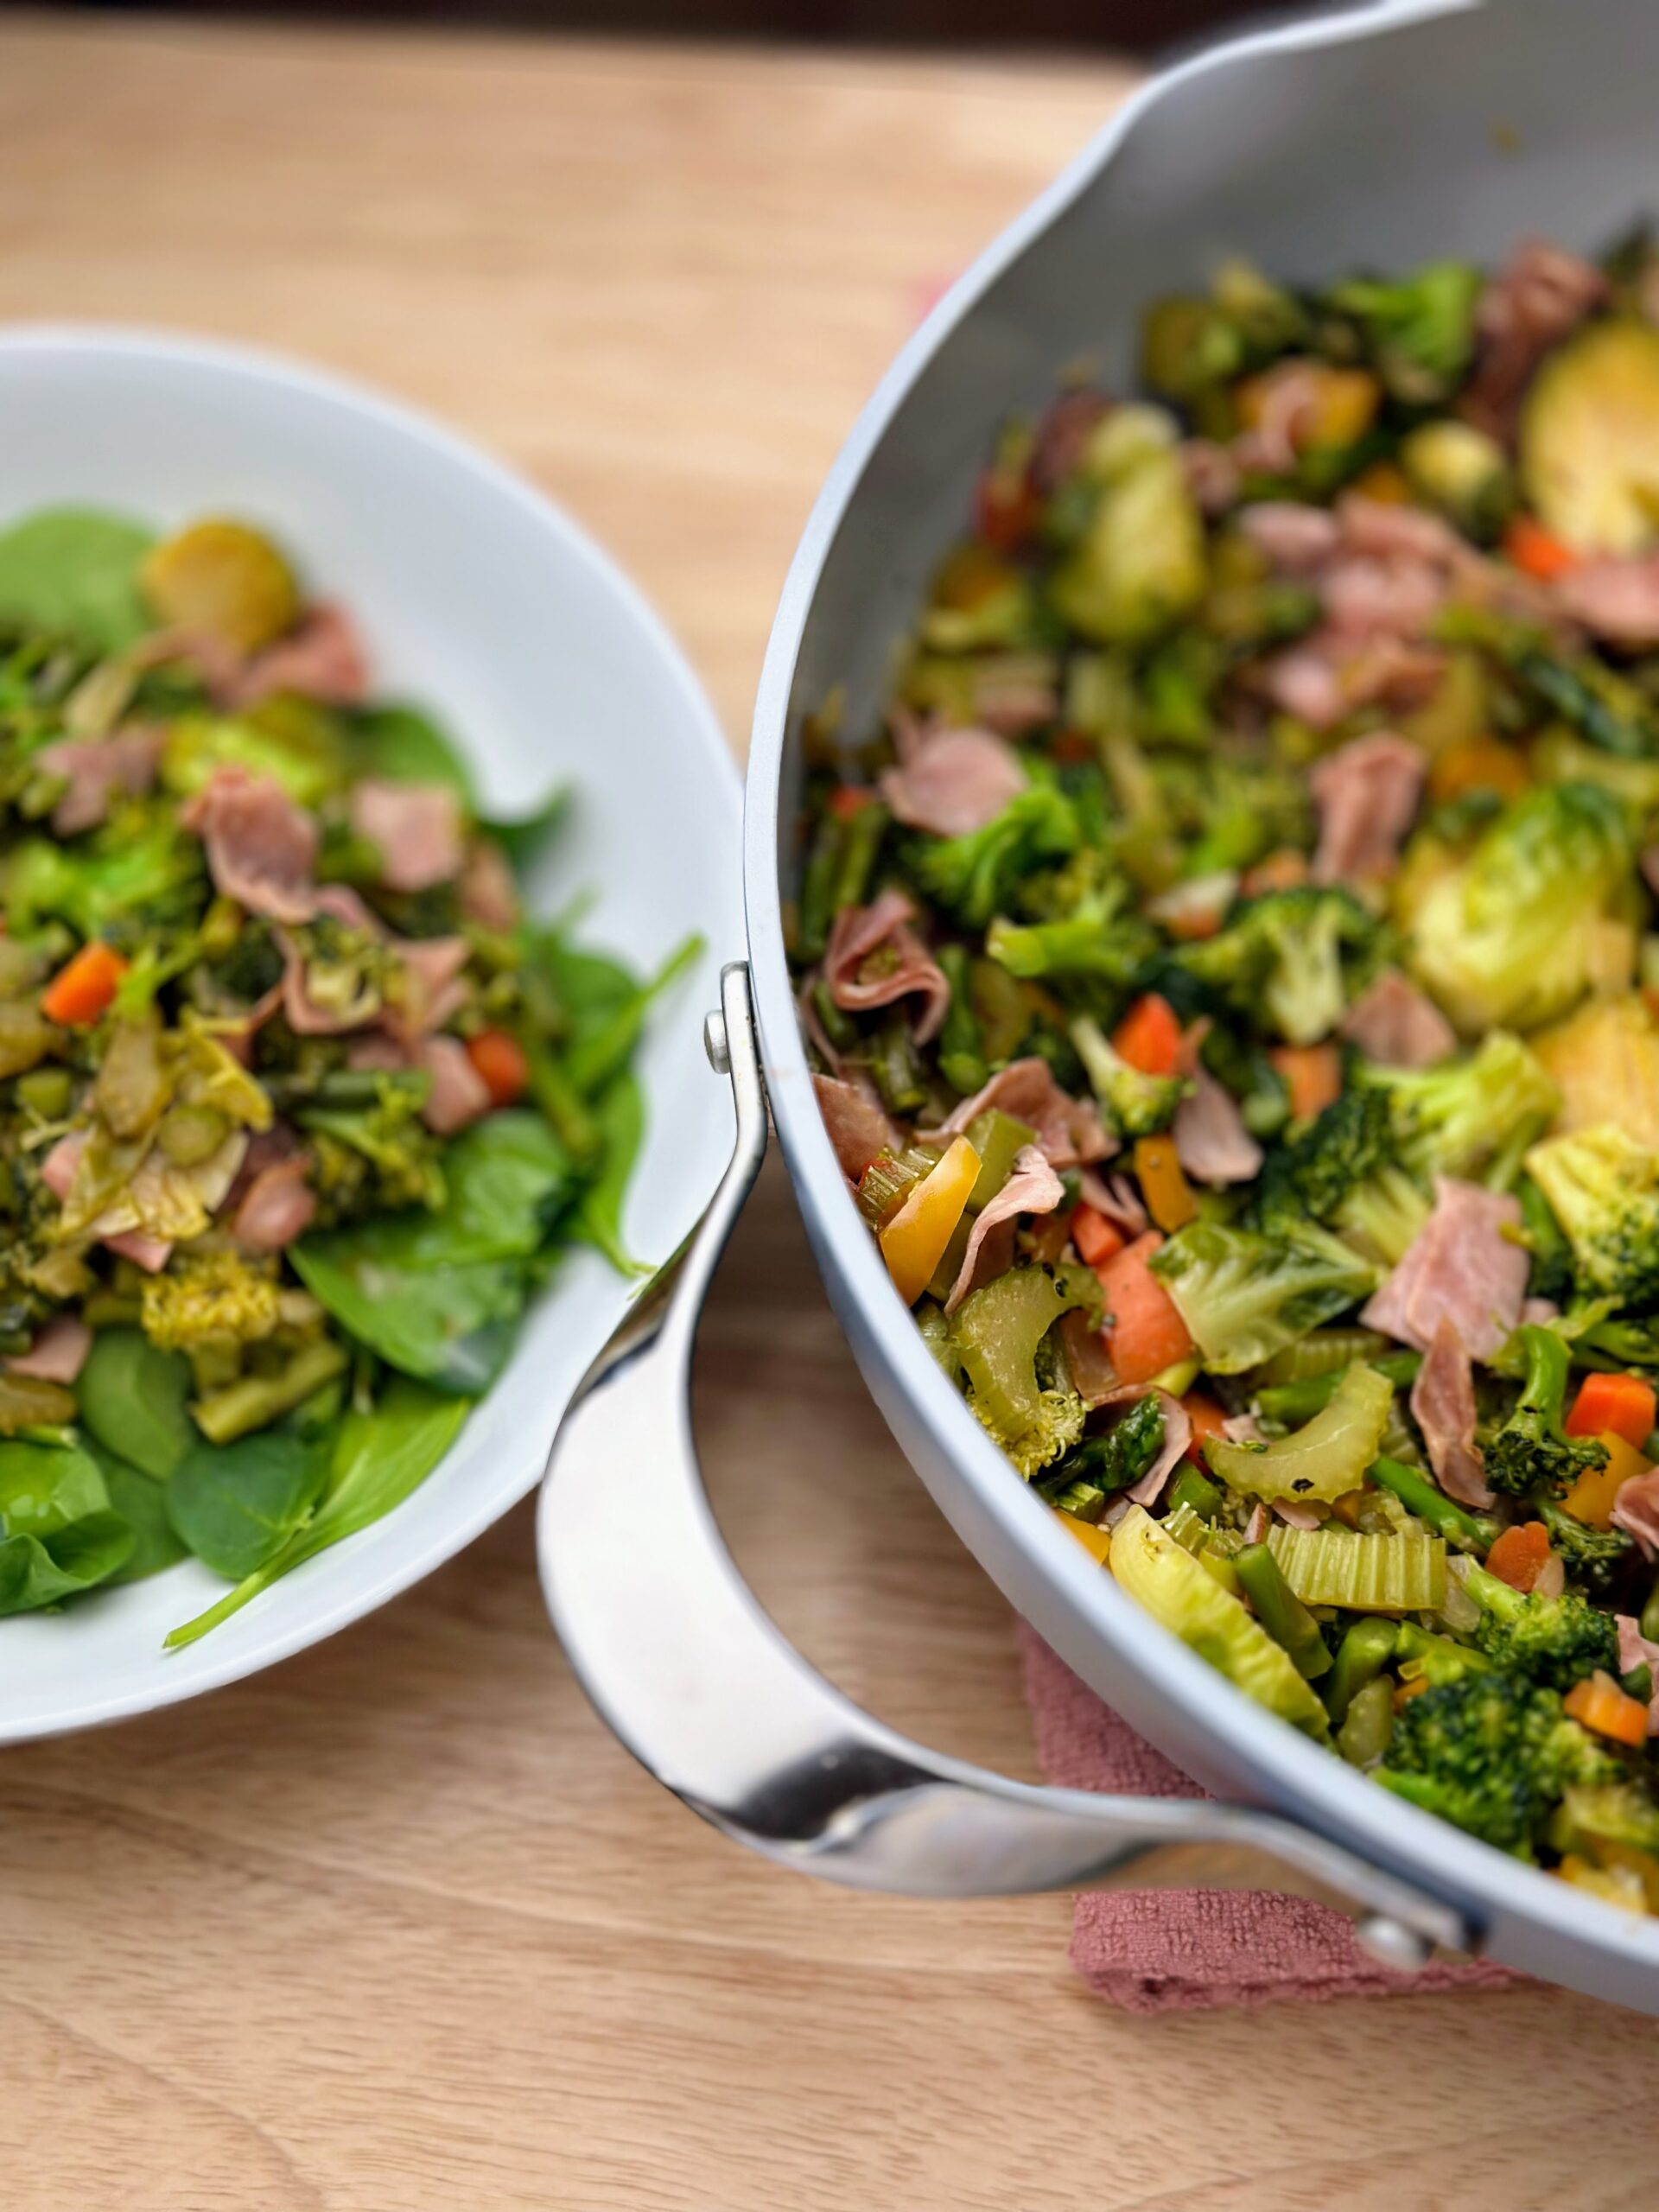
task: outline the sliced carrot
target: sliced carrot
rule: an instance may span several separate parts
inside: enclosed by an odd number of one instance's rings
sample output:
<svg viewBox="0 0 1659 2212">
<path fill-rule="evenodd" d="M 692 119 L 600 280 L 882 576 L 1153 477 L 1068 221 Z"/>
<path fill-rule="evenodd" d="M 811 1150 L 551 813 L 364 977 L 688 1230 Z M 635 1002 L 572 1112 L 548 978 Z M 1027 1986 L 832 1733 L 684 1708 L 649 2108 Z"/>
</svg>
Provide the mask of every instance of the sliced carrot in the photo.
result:
<svg viewBox="0 0 1659 2212">
<path fill-rule="evenodd" d="M 1081 1258 L 1089 1267 L 1096 1268 L 1124 1249 L 1127 1241 L 1122 1231 L 1095 1207 L 1084 1202 L 1075 1208 L 1070 1218 L 1070 1236 Z"/>
<path fill-rule="evenodd" d="M 510 1105 L 524 1096 L 530 1084 L 530 1070 L 526 1055 L 516 1039 L 505 1031 L 487 1028 L 467 1040 L 465 1047 L 470 1062 L 488 1090 L 493 1106 L 499 1108 Z"/>
<path fill-rule="evenodd" d="M 1294 848 L 1277 848 L 1246 873 L 1240 888 L 1251 897 L 1265 892 L 1294 888 L 1306 881 L 1309 871 L 1308 857 Z"/>
<path fill-rule="evenodd" d="M 1111 1042 L 1119 1057 L 1141 1071 L 1154 1076 L 1169 1076 L 1178 1071 L 1181 1053 L 1183 1027 L 1169 1002 L 1156 993 L 1147 993 L 1133 1003 L 1115 1032 Z"/>
<path fill-rule="evenodd" d="M 1628 1373 L 1592 1373 L 1586 1376 L 1564 1423 L 1565 1433 L 1574 1438 L 1617 1435 L 1640 1452 L 1654 1430 L 1658 1403 L 1653 1386 L 1641 1376 Z"/>
<path fill-rule="evenodd" d="M 1201 1465 L 1205 1464 L 1202 1447 L 1206 1438 L 1226 1436 L 1226 1416 L 1222 1408 L 1202 1392 L 1192 1390 L 1184 1395 L 1180 1402 L 1188 1417 L 1192 1431 L 1186 1455 Z"/>
<path fill-rule="evenodd" d="M 1599 1669 L 1591 1676 L 1574 1684 L 1562 1700 L 1565 1713 L 1587 1728 L 1628 1746 L 1637 1747 L 1646 1743 L 1649 1712 L 1648 1705 L 1627 1694 L 1608 1674 Z"/>
<path fill-rule="evenodd" d="M 110 1005 L 130 964 L 109 946 L 96 941 L 84 945 L 51 981 L 41 997 L 41 1009 L 50 1020 L 65 1027 L 86 1027 L 97 1020 Z"/>
<path fill-rule="evenodd" d="M 1339 1096 L 1342 1086 L 1342 1065 L 1340 1049 L 1330 1042 L 1309 1046 L 1274 1047 L 1269 1053 L 1270 1059 L 1287 1087 L 1293 1120 L 1311 1119 Z"/>
<path fill-rule="evenodd" d="M 1149 1381 L 1192 1354 L 1193 1343 L 1180 1314 L 1147 1262 L 1164 1240 L 1155 1230 L 1137 1238 L 1098 1270 L 1108 1320 L 1108 1344 L 1119 1380 L 1126 1383 Z"/>
<path fill-rule="evenodd" d="M 1197 1217 L 1198 1207 L 1181 1165 L 1173 1136 L 1161 1135 L 1138 1139 L 1134 1148 L 1135 1170 L 1147 1211 L 1159 1229 L 1173 1233 Z"/>
<path fill-rule="evenodd" d="M 1507 798 L 1520 797 L 1531 785 L 1525 760 L 1510 747 L 1487 734 L 1452 745 L 1435 759 L 1429 771 L 1427 787 L 1431 799 L 1447 803 L 1478 791 L 1491 791 Z"/>
<path fill-rule="evenodd" d="M 975 513 L 978 534 L 984 542 L 1002 553 L 1016 550 L 1033 531 L 1041 516 L 1042 500 L 1024 466 L 1012 467 L 1005 462 L 995 462 L 982 472 L 975 492 Z"/>
<path fill-rule="evenodd" d="M 1485 1562 L 1488 1572 L 1521 1592 L 1530 1592 L 1551 1552 L 1548 1530 L 1541 1522 L 1532 1522 L 1505 1529 L 1491 1545 Z"/>
<path fill-rule="evenodd" d="M 1550 582 L 1577 566 L 1577 557 L 1569 548 L 1533 518 L 1518 514 L 1510 524 L 1503 537 L 1502 550 L 1512 565 L 1540 582 Z"/>
<path fill-rule="evenodd" d="M 1620 1489 L 1625 1482 L 1650 1471 L 1649 1462 L 1621 1436 L 1612 1432 L 1601 1437 L 1609 1454 L 1605 1466 L 1581 1473 L 1560 1501 L 1562 1510 L 1587 1526 L 1605 1529 L 1611 1526 L 1611 1515 Z"/>
<path fill-rule="evenodd" d="M 873 789 L 864 785 L 843 784 L 836 786 L 830 791 L 825 802 L 828 811 L 843 822 L 855 818 L 877 796 Z"/>
</svg>

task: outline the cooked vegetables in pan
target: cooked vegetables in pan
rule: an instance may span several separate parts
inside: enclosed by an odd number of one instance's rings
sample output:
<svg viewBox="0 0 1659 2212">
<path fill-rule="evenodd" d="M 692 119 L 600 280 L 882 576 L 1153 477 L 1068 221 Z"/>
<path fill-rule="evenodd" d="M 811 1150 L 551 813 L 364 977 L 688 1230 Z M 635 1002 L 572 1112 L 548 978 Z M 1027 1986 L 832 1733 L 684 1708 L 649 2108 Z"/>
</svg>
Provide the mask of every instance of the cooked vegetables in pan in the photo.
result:
<svg viewBox="0 0 1659 2212">
<path fill-rule="evenodd" d="M 934 1357 L 1027 1483 L 1152 1614 L 1250 1694 L 1406 1799 L 1631 1910 L 1659 1910 L 1659 1796 L 1648 1749 L 1659 1705 L 1659 266 L 1637 238 L 1598 264 L 1532 243 L 1493 276 L 1452 262 L 1293 291 L 1238 264 L 1146 316 L 1141 396 L 1069 388 L 1037 423 L 1005 425 L 979 484 L 972 529 L 938 569 L 878 734 L 838 732 L 833 702 L 808 735 L 810 781 L 793 950 L 822 1109 L 849 1185 Z"/>
<path fill-rule="evenodd" d="M 389 1512 L 431 1471 L 508 1358 L 524 1307 L 572 1241 L 591 1243 L 624 1268 L 620 1212 L 642 1123 L 632 1059 L 652 998 L 690 949 L 645 982 L 525 912 L 520 878 L 558 820 L 557 795 L 531 821 L 490 822 L 448 738 L 421 712 L 372 700 L 356 632 L 337 606 L 308 603 L 284 554 L 242 522 L 206 519 L 167 537 L 94 512 L 51 511 L 0 532 L 0 1614 L 48 1607 L 194 1554 L 232 1587 L 168 1641 L 188 1643 L 302 1560 Z"/>
</svg>

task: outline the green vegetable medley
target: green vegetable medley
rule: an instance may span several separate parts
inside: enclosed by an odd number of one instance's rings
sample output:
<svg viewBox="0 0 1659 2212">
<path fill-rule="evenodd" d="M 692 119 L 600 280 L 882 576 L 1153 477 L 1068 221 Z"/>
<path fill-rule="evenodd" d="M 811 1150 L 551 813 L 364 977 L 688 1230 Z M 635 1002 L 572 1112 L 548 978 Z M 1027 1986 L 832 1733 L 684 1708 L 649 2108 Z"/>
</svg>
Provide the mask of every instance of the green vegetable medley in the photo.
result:
<svg viewBox="0 0 1659 2212">
<path fill-rule="evenodd" d="M 900 1294 L 969 1408 L 1085 1551 L 1224 1676 L 1402 1797 L 1630 1910 L 1659 1912 L 1659 259 L 1637 234 L 1596 263 L 1535 241 L 1492 273 L 1449 262 L 1294 290 L 1237 262 L 1146 315 L 1140 395 L 1069 387 L 1039 420 L 1005 424 L 978 484 L 971 529 L 938 567 L 878 733 L 844 732 L 834 698 L 807 728 L 808 799 L 791 948 L 825 1127 Z"/>
<path fill-rule="evenodd" d="M 448 737 L 420 711 L 371 699 L 359 639 L 340 607 L 308 602 L 283 553 L 241 522 L 204 519 L 165 539 L 126 519 L 67 509 L 33 515 L 0 535 L 0 1614 L 48 1607 L 194 1555 L 232 1586 L 167 1641 L 188 1644 L 296 1565 L 391 1511 L 431 1471 L 508 1358 L 525 1306 L 572 1242 L 587 1242 L 626 1271 L 620 1214 L 643 1122 L 632 1060 L 652 999 L 696 946 L 645 982 L 525 912 L 521 881 L 560 818 L 558 794 L 529 821 L 491 822 Z"/>
</svg>

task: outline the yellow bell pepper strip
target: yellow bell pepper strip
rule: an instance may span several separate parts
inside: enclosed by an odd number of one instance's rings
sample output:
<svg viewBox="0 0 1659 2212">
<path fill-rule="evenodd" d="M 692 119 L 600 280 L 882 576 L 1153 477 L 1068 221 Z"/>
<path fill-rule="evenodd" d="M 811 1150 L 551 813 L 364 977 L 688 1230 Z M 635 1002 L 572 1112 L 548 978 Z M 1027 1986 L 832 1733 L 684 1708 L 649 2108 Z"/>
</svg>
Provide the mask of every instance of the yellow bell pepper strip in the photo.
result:
<svg viewBox="0 0 1659 2212">
<path fill-rule="evenodd" d="M 880 1234 L 880 1245 L 892 1279 L 907 1305 L 913 1305 L 928 1287 L 980 1173 L 980 1157 L 965 1138 L 957 1137 L 934 1167 L 914 1188 Z"/>
<path fill-rule="evenodd" d="M 1077 1540 L 1098 1564 L 1105 1566 L 1109 1563 L 1111 1543 L 1109 1530 L 1052 1507 L 1052 1515 Z"/>
<path fill-rule="evenodd" d="M 1609 1456 L 1605 1466 L 1584 1471 L 1560 1501 L 1561 1510 L 1587 1526 L 1605 1530 L 1611 1527 L 1611 1513 L 1618 1491 L 1625 1481 L 1649 1471 L 1649 1463 L 1624 1438 L 1609 1431 L 1598 1439 L 1606 1448 Z"/>
<path fill-rule="evenodd" d="M 1142 1137 L 1136 1141 L 1134 1153 L 1135 1169 L 1147 1211 L 1159 1229 L 1171 1234 L 1198 1217 L 1198 1205 L 1179 1160 L 1173 1139 L 1166 1135 Z"/>
</svg>

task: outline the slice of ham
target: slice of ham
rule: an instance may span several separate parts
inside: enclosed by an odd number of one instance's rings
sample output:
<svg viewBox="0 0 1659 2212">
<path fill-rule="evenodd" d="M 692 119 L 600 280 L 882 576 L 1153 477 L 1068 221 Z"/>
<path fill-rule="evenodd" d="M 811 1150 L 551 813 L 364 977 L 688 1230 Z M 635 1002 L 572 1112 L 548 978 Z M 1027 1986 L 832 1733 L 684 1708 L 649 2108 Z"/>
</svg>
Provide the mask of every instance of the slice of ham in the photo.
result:
<svg viewBox="0 0 1659 2212">
<path fill-rule="evenodd" d="M 954 1313 L 975 1283 L 976 1264 L 986 1239 L 1001 1224 L 1011 1223 L 1022 1214 L 1044 1216 L 1052 1213 L 1064 1198 L 1064 1185 L 1046 1154 L 1039 1146 L 1028 1145 L 1016 1152 L 1007 1183 L 984 1205 L 974 1223 L 958 1274 L 944 1306 L 947 1315 Z"/>
<path fill-rule="evenodd" d="M 1450 1024 L 1432 1001 L 1395 967 L 1382 970 L 1344 1016 L 1340 1033 L 1370 1058 L 1385 1065 L 1417 1070 L 1432 1065 L 1455 1052 L 1458 1039 Z"/>
<path fill-rule="evenodd" d="M 1094 1168 L 1084 1166 L 1080 1176 L 1080 1197 L 1132 1239 L 1146 1233 L 1151 1221 L 1134 1182 L 1124 1173 L 1105 1178 Z"/>
<path fill-rule="evenodd" d="M 308 1156 L 298 1154 L 262 1167 L 248 1183 L 232 1218 L 231 1233 L 238 1243 L 258 1253 L 282 1251 L 302 1236 L 315 1216 L 318 1199 L 307 1182 L 310 1164 Z"/>
<path fill-rule="evenodd" d="M 1443 1316 L 1409 1394 L 1410 1410 L 1422 1432 L 1433 1471 L 1448 1497 L 1466 1506 L 1484 1510 L 1494 1503 L 1492 1491 L 1484 1479 L 1482 1455 L 1475 1441 L 1477 1411 L 1471 1363 L 1454 1321 Z"/>
<path fill-rule="evenodd" d="M 482 1117 L 491 1109 L 491 1094 L 459 1039 L 447 1035 L 430 1035 L 421 1039 L 411 1053 L 413 1064 L 431 1077 L 431 1089 L 421 1109 L 423 1118 L 435 1134 L 451 1136 Z"/>
<path fill-rule="evenodd" d="M 1243 1533 L 1246 1545 L 1254 1545 L 1265 1541 L 1272 1522 L 1272 1516 L 1266 1505 L 1258 1500 L 1252 1507 Z"/>
<path fill-rule="evenodd" d="M 1281 476 L 1291 474 L 1296 467 L 1300 442 L 1317 421 L 1322 391 L 1321 365 L 1294 356 L 1277 363 L 1255 379 L 1260 401 L 1257 422 L 1232 440 L 1231 453 L 1243 471 Z"/>
<path fill-rule="evenodd" d="M 894 817 L 906 825 L 944 837 L 970 834 L 994 822 L 1027 785 L 1027 775 L 1011 744 L 986 728 L 945 729 L 933 734 L 901 765 L 883 771 L 879 780 L 882 793 Z"/>
<path fill-rule="evenodd" d="M 1505 442 L 1513 435 L 1521 397 L 1543 356 L 1570 334 L 1606 297 L 1606 278 L 1594 266 L 1546 241 L 1529 240 L 1518 245 L 1506 267 L 1486 285 L 1476 308 L 1478 349 L 1474 374 L 1458 403 L 1458 411 L 1467 420 Z"/>
<path fill-rule="evenodd" d="M 1659 552 L 1626 557 L 1611 556 L 1587 560 L 1567 570 L 1554 584 L 1556 607 L 1603 640 L 1624 648 L 1643 648 L 1659 643 Z"/>
<path fill-rule="evenodd" d="M 1117 1142 L 1104 1128 L 1093 1103 L 1077 1100 L 1060 1088 L 1046 1060 L 1033 1055 L 1007 1064 L 977 1093 L 960 1103 L 939 1129 L 921 1133 L 930 1139 L 961 1135 L 981 1112 L 995 1107 L 1031 1128 L 1052 1166 L 1059 1170 L 1110 1159 L 1118 1149 Z"/>
<path fill-rule="evenodd" d="M 1163 1419 L 1164 1442 L 1152 1467 L 1123 1493 L 1129 1501 L 1149 1509 L 1159 1501 L 1169 1477 L 1188 1450 L 1192 1439 L 1192 1423 L 1185 1408 L 1171 1393 L 1154 1382 L 1118 1384 L 1097 1402 L 1101 1406 L 1128 1405 L 1151 1395 L 1157 1399 Z"/>
<path fill-rule="evenodd" d="M 442 1027 L 465 1003 L 469 993 L 462 974 L 470 951 L 466 939 L 459 935 L 421 939 L 391 938 L 387 941 L 404 969 L 404 994 L 400 1006 L 388 1010 L 387 1027 L 397 1036 L 410 1041 Z"/>
<path fill-rule="evenodd" d="M 494 839 L 482 836 L 474 839 L 467 851 L 461 878 L 461 910 L 466 918 L 483 928 L 505 935 L 517 925 L 520 912 L 517 882 L 505 851 Z"/>
<path fill-rule="evenodd" d="M 826 1130 L 843 1174 L 855 1185 L 881 1152 L 898 1153 L 903 1141 L 873 1091 L 863 1081 L 814 1074 L 811 1080 Z"/>
<path fill-rule="evenodd" d="M 1189 493 L 1206 518 L 1216 519 L 1228 512 L 1236 502 L 1242 487 L 1242 471 L 1229 448 L 1211 439 L 1193 438 L 1184 441 L 1177 450 Z"/>
<path fill-rule="evenodd" d="M 1390 731 L 1376 731 L 1335 749 L 1312 769 L 1308 781 L 1319 815 L 1319 837 L 1311 874 L 1315 883 L 1332 885 L 1388 874 L 1396 865 L 1400 848 L 1415 815 L 1427 773 L 1427 760 L 1421 748 Z"/>
<path fill-rule="evenodd" d="M 1441 608 L 1446 594 L 1446 579 L 1429 563 L 1414 559 L 1390 560 L 1363 556 L 1345 556 L 1332 563 L 1319 580 L 1319 597 L 1327 623 L 1338 632 L 1357 638 L 1382 635 L 1407 639 L 1420 637 Z"/>
<path fill-rule="evenodd" d="M 889 888 L 868 906 L 843 908 L 835 916 L 823 969 L 834 1002 L 846 1011 L 869 1011 L 915 995 L 923 1001 L 912 1025 L 918 1044 L 931 1042 L 943 1025 L 952 995 L 948 980 L 911 925 L 915 909 L 904 892 Z"/>
<path fill-rule="evenodd" d="M 1179 1103 L 1173 1124 L 1173 1134 L 1181 1166 L 1192 1179 L 1216 1188 L 1251 1180 L 1262 1167 L 1262 1148 L 1244 1125 L 1238 1106 L 1227 1089 L 1199 1063 L 1192 1070 L 1192 1091 Z"/>
<path fill-rule="evenodd" d="M 252 658 L 238 671 L 226 703 L 245 709 L 281 691 L 295 693 L 326 703 L 348 705 L 360 702 L 368 690 L 369 671 L 361 641 L 349 616 L 340 606 L 327 602 L 313 607 L 293 631 Z"/>
<path fill-rule="evenodd" d="M 1074 472 L 1083 457 L 1090 433 L 1110 410 L 1111 402 L 1098 391 L 1076 390 L 1064 393 L 1052 404 L 1039 423 L 1030 468 L 1033 485 L 1041 493 L 1052 492 Z"/>
<path fill-rule="evenodd" d="M 1313 1507 L 1296 1502 L 1276 1499 L 1271 1504 L 1271 1514 L 1287 1526 L 1303 1531 L 1316 1529 L 1322 1525 L 1323 1516 Z"/>
<path fill-rule="evenodd" d="M 71 1315 L 59 1313 L 42 1325 L 25 1352 L 10 1356 L 1 1363 L 9 1373 L 70 1386 L 76 1381 L 92 1346 L 92 1332 L 84 1322 Z"/>
<path fill-rule="evenodd" d="M 1611 1523 L 1633 1537 L 1646 1560 L 1659 1558 L 1659 1466 L 1628 1478 L 1618 1489 L 1611 1513 Z"/>
<path fill-rule="evenodd" d="M 1222 1422 L 1223 1433 L 1230 1441 L 1253 1444 L 1264 1441 L 1256 1416 L 1247 1411 L 1226 1416 Z"/>
<path fill-rule="evenodd" d="M 217 767 L 207 785 L 181 809 L 181 823 L 202 837 L 215 889 L 248 911 L 280 923 L 296 924 L 310 919 L 318 906 L 313 879 L 320 837 L 315 817 L 294 804 L 274 778 L 253 775 L 238 765 Z"/>
<path fill-rule="evenodd" d="M 134 724 L 102 739 L 65 739 L 46 747 L 35 757 L 35 766 L 50 776 L 67 779 L 67 787 L 54 806 L 50 823 L 56 836 L 73 836 L 103 823 L 116 793 L 137 796 L 149 791 L 156 779 L 166 734 L 161 728 Z"/>
<path fill-rule="evenodd" d="M 1298 501 L 1267 501 L 1244 508 L 1237 519 L 1237 529 L 1278 573 L 1303 576 L 1318 572 L 1338 551 L 1342 537 L 1336 516 L 1329 510 Z"/>
<path fill-rule="evenodd" d="M 1118 1384 L 1104 1331 L 1081 1309 L 1072 1308 L 1062 1317 L 1058 1325 L 1060 1341 L 1072 1386 L 1088 1408 L 1103 1404 Z"/>
<path fill-rule="evenodd" d="M 1650 1738 L 1659 1733 L 1659 1645 L 1642 1635 L 1638 1620 L 1630 1615 L 1614 1615 L 1618 1640 L 1618 1663 L 1621 1676 L 1644 1664 L 1649 1669 L 1651 1685 L 1647 1732 Z"/>
<path fill-rule="evenodd" d="M 166 1266 L 174 1248 L 172 1243 L 135 1230 L 108 1236 L 102 1240 L 108 1249 L 128 1260 L 148 1274 L 159 1274 Z"/>
<path fill-rule="evenodd" d="M 465 859 L 461 806 L 454 791 L 442 784 L 401 783 L 366 777 L 353 784 L 349 796 L 349 818 L 353 832 L 379 849 L 382 880 L 393 892 L 415 893 L 450 880 L 460 874 Z"/>
<path fill-rule="evenodd" d="M 1363 1322 L 1427 1355 L 1444 1319 L 1450 1319 L 1471 1358 L 1491 1360 L 1518 1323 L 1530 1261 L 1525 1249 L 1503 1234 L 1521 1225 L 1520 1205 L 1514 1197 L 1451 1179 L 1437 1179 L 1433 1210 L 1403 1257 L 1362 1312 Z"/>
<path fill-rule="evenodd" d="M 47 1189 L 62 1203 L 68 1198 L 87 1139 L 86 1130 L 73 1130 L 57 1141 L 41 1161 L 41 1178 Z M 171 1243 L 135 1229 L 105 1236 L 100 1240 L 105 1248 L 154 1274 L 165 1267 L 173 1249 Z"/>
</svg>

